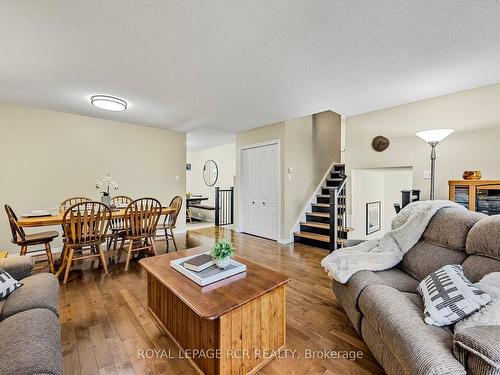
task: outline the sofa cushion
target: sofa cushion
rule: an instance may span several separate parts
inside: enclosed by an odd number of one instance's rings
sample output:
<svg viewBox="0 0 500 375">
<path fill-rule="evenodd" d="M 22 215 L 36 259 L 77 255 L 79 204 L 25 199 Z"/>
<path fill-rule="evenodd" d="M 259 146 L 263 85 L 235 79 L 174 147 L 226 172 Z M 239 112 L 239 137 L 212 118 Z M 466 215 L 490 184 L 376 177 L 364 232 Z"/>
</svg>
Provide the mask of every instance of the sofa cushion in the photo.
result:
<svg viewBox="0 0 500 375">
<path fill-rule="evenodd" d="M 448 330 L 438 327 L 430 326 L 424 323 L 421 310 L 402 293 L 390 287 L 381 285 L 373 285 L 365 287 L 359 298 L 359 307 L 365 318 L 377 333 L 388 349 L 403 367 L 405 373 L 419 375 L 442 374 L 466 374 L 464 367 L 456 360 L 452 353 L 452 337 Z"/>
<path fill-rule="evenodd" d="M 481 280 L 484 276 L 493 272 L 500 272 L 500 261 L 489 257 L 477 255 L 470 255 L 462 264 L 465 276 L 471 281 L 475 283 Z"/>
<path fill-rule="evenodd" d="M 0 322 L 0 374 L 5 375 L 34 374 L 51 374 L 58 375 L 63 373 L 62 366 L 62 356 L 60 338 L 60 328 L 59 321 L 55 314 L 46 309 L 31 309 L 12 316 Z"/>
<path fill-rule="evenodd" d="M 405 254 L 402 261 L 398 266 L 402 270 L 414 278 L 420 281 L 428 275 L 445 265 L 452 264 L 461 264 L 467 258 L 467 254 L 462 251 L 453 250 L 424 240 L 421 240 Z"/>
<path fill-rule="evenodd" d="M 17 289 L 8 296 L 2 308 L 1 314 L 1 318 L 5 319 L 20 312 L 36 308 L 45 308 L 50 310 L 58 316 L 58 297 L 59 285 L 57 277 L 49 273 L 39 273 L 23 279 L 23 286 Z"/>
<path fill-rule="evenodd" d="M 415 279 L 406 273 L 401 270 L 397 268 L 393 268 L 388 270 L 376 272 L 374 273 L 383 280 L 382 285 L 390 286 L 402 292 L 416 292 L 419 282 L 419 281 Z"/>
<path fill-rule="evenodd" d="M 467 253 L 474 255 L 481 255 L 490 257 L 494 259 L 500 260 L 500 215 L 493 215 L 485 218 L 476 223 L 469 233 L 466 245 Z"/>
<path fill-rule="evenodd" d="M 500 374 L 500 326 L 495 325 L 493 326 L 482 326 L 467 328 L 456 332 L 454 336 L 454 353 L 461 363 L 465 365 L 469 373 L 475 375 L 485 375 Z"/>
<path fill-rule="evenodd" d="M 19 281 L 31 275 L 32 270 L 34 262 L 34 259 L 30 256 L 8 256 L 10 257 L 0 259 L 0 267 L 7 271 L 13 278 Z"/>
<path fill-rule="evenodd" d="M 476 222 L 488 216 L 483 214 L 459 208 L 450 207 L 439 210 L 432 218 L 422 236 L 422 239 L 430 243 L 434 243 L 450 249 L 464 251 L 466 247 L 466 242 L 469 232 Z"/>
<path fill-rule="evenodd" d="M 416 305 L 419 309 L 423 311 L 424 309 L 425 308 L 423 299 L 421 295 L 417 293 L 412 293 L 407 292 L 403 293 L 406 297 Z"/>
<path fill-rule="evenodd" d="M 345 285 L 334 280 L 332 284 L 332 288 L 337 298 L 349 317 L 355 328 L 360 334 L 361 330 L 361 320 L 362 316 L 358 307 L 358 299 L 364 288 L 370 285 L 387 285 L 403 292 L 416 292 L 419 282 L 397 268 L 393 268 L 388 270 L 378 272 L 366 271 L 361 271 L 354 274 Z"/>
</svg>

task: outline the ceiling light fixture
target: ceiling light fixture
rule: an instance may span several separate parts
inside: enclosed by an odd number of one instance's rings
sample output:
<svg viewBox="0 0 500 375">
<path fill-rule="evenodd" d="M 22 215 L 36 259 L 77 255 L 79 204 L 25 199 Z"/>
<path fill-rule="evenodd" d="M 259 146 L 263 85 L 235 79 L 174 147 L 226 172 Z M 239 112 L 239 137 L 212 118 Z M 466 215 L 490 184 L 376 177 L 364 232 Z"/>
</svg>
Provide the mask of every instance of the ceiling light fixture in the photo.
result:
<svg viewBox="0 0 500 375">
<path fill-rule="evenodd" d="M 116 97 L 105 95 L 95 95 L 90 97 L 91 104 L 97 107 L 105 110 L 116 111 L 124 111 L 127 107 L 127 102 L 124 100 Z"/>
</svg>

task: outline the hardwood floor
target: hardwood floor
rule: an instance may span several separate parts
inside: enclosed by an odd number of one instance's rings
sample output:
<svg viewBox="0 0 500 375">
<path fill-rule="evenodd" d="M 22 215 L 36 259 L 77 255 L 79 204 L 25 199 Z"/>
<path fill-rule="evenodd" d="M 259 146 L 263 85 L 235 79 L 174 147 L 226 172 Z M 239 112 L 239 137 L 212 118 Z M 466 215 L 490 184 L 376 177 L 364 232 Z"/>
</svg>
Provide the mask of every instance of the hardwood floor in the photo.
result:
<svg viewBox="0 0 500 375">
<path fill-rule="evenodd" d="M 179 358 L 177 347 L 170 339 L 163 335 L 147 311 L 146 272 L 133 260 L 128 273 L 124 272 L 124 264 L 111 265 L 107 277 L 98 269 L 72 270 L 67 285 L 61 285 L 60 296 L 60 314 L 64 363 L 64 374 L 196 374 L 185 358 Z M 240 256 L 283 273 L 292 279 L 287 288 L 287 355 L 296 350 L 295 357 L 276 358 L 257 373 L 262 375 L 281 374 L 383 374 L 383 371 L 355 331 L 341 307 L 337 304 L 330 286 L 330 281 L 320 264 L 320 260 L 327 254 L 325 250 L 298 244 L 281 245 L 275 242 L 251 236 L 236 233 L 228 229 L 214 227 L 192 231 L 176 237 L 179 249 L 189 248 L 203 244 L 213 244 L 218 237 L 231 238 Z M 305 350 L 363 351 L 362 359 L 355 360 L 322 358 L 304 359 Z M 157 241 L 158 253 L 165 253 L 166 246 L 165 241 Z"/>
</svg>

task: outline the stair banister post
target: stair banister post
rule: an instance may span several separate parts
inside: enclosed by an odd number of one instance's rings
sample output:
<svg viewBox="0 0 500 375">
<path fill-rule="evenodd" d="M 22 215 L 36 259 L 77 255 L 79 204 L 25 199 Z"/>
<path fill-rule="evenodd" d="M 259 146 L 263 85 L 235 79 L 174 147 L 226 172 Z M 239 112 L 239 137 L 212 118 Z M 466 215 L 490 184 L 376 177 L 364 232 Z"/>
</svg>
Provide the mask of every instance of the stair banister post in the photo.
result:
<svg viewBox="0 0 500 375">
<path fill-rule="evenodd" d="M 330 252 L 331 252 L 337 249 L 337 239 L 338 235 L 337 228 L 338 214 L 337 209 L 338 193 L 337 189 L 330 189 L 329 209 L 330 213 L 329 217 L 330 225 L 329 233 L 330 237 Z"/>
<path fill-rule="evenodd" d="M 220 222 L 220 203 L 219 192 L 220 188 L 219 187 L 215 187 L 215 225 L 218 226 L 219 226 Z"/>
</svg>

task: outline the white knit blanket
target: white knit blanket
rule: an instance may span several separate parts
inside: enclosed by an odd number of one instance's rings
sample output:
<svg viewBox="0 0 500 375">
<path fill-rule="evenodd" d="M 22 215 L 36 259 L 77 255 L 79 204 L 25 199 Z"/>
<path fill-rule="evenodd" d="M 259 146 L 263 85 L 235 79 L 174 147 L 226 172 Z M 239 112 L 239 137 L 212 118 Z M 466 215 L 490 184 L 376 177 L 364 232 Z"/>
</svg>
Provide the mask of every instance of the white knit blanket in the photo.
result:
<svg viewBox="0 0 500 375">
<path fill-rule="evenodd" d="M 420 201 L 414 202 L 404 207 L 392 221 L 392 230 L 388 232 L 380 239 L 370 240 L 349 248 L 336 250 L 322 260 L 321 264 L 332 278 L 343 284 L 347 282 L 354 273 L 364 270 L 377 271 L 385 270 L 396 266 L 402 259 L 405 253 L 415 245 L 421 237 L 433 215 L 441 208 L 454 207 L 465 208 L 453 202 L 444 200 L 434 200 L 432 201 Z"/>
</svg>

